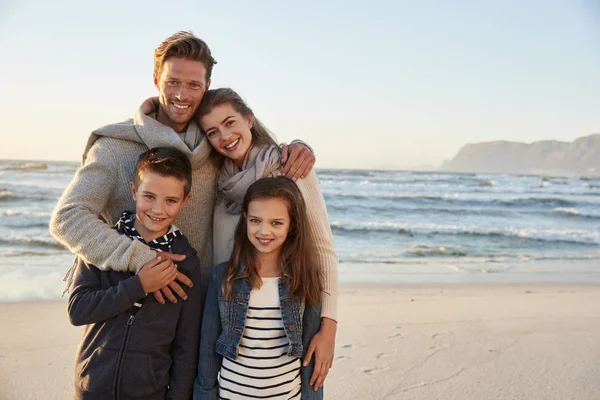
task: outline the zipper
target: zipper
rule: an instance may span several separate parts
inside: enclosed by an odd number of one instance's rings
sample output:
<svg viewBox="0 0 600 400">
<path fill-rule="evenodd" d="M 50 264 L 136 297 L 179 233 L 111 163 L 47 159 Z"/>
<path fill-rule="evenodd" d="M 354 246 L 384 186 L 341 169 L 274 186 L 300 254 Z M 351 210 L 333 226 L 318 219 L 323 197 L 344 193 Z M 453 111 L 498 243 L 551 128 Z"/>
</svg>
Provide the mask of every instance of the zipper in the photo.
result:
<svg viewBox="0 0 600 400">
<path fill-rule="evenodd" d="M 124 353 L 127 345 L 131 327 L 136 315 L 142 306 L 142 304 L 136 302 L 130 312 L 126 325 L 126 329 L 123 341 L 118 357 L 117 362 L 117 366 L 115 374 L 114 393 L 114 399 L 117 400 L 119 399 L 119 390 L 121 383 L 121 376 L 120 376 Z"/>
</svg>

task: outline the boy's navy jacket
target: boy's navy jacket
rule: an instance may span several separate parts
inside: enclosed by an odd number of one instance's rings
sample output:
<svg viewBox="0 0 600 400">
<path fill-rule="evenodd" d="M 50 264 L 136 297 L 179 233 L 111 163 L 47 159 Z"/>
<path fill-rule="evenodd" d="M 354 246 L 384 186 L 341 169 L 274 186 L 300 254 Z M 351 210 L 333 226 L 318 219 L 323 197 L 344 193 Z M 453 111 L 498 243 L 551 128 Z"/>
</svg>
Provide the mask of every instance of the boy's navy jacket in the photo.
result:
<svg viewBox="0 0 600 400">
<path fill-rule="evenodd" d="M 194 400 L 208 400 L 219 399 L 218 386 L 218 374 L 220 370 L 223 357 L 235 359 L 238 353 L 238 346 L 241 340 L 245 325 L 250 295 L 252 288 L 241 268 L 234 279 L 232 299 L 226 299 L 222 289 L 222 285 L 227 263 L 222 263 L 214 268 L 208 287 L 202 324 L 202 340 L 200 346 L 198 366 L 198 374 L 194 386 Z M 321 306 L 305 307 L 301 300 L 294 299 L 288 295 L 284 278 L 279 283 L 280 305 L 285 332 L 290 341 L 289 355 L 304 358 L 311 340 L 315 334 L 319 331 L 321 323 Z M 302 400 L 323 399 L 323 386 L 315 392 L 309 385 L 310 379 L 314 372 L 314 356 L 309 365 L 301 368 L 301 396 Z"/>
<path fill-rule="evenodd" d="M 202 311 L 199 258 L 183 234 L 173 239 L 171 252 L 186 255 L 186 259 L 178 264 L 179 270 L 189 275 L 195 286 L 186 290 L 189 300 L 159 304 L 152 294 L 145 295 L 138 275 L 117 271 L 102 271 L 79 260 L 76 269 L 68 301 L 68 312 L 71 323 L 75 325 L 86 325 L 83 339 L 78 351 L 75 364 L 75 399 L 161 400 L 168 399 L 178 400 L 190 398 L 197 370 L 197 359 Z M 142 304 L 138 308 L 135 303 Z"/>
</svg>

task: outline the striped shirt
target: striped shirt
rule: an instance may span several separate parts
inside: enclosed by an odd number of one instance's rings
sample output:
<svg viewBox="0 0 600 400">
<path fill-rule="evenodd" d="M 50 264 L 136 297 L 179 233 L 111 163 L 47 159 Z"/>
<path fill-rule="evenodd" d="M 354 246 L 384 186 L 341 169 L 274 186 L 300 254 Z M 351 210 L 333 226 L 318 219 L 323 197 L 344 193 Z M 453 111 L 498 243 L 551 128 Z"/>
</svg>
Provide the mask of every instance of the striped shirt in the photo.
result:
<svg viewBox="0 0 600 400">
<path fill-rule="evenodd" d="M 220 399 L 264 399 L 283 400 L 292 399 L 297 400 L 301 398 L 300 358 L 288 356 L 289 342 L 283 324 L 278 292 L 279 278 L 262 278 L 263 283 L 260 289 L 251 289 L 248 312 L 246 318 L 246 324 L 238 350 L 237 359 L 223 358 L 219 379 L 219 391 Z"/>
</svg>

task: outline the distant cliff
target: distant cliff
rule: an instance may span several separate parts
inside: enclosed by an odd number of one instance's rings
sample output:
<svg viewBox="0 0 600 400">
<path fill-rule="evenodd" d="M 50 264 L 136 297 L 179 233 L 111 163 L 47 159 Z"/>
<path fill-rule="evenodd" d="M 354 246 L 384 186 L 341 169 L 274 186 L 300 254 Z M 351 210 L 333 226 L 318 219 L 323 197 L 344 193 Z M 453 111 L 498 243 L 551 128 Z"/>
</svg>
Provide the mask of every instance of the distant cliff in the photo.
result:
<svg viewBox="0 0 600 400">
<path fill-rule="evenodd" d="M 549 141 L 539 141 L 528 144 L 519 142 L 499 141 L 470 144 L 463 146 L 452 160 L 444 162 L 438 169 L 444 171 L 470 172 L 511 173 L 521 173 L 575 175 L 600 175 L 600 133 L 579 138 L 572 142 Z"/>
</svg>

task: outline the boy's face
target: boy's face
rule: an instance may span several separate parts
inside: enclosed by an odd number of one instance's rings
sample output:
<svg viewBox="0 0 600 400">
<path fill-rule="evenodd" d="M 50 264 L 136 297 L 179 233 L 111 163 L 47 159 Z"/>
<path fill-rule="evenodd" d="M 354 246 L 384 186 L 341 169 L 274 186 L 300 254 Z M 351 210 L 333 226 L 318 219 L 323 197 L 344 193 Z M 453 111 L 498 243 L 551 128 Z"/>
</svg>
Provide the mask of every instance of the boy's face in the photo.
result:
<svg viewBox="0 0 600 400">
<path fill-rule="evenodd" d="M 130 184 L 133 198 L 136 203 L 136 218 L 134 222 L 134 226 L 146 242 L 162 236 L 168 233 L 169 228 L 182 208 L 190 198 L 190 195 L 184 197 L 184 182 L 172 176 L 164 176 L 148 171 L 142 171 L 139 187 L 138 185 L 137 189 L 133 183 Z"/>
</svg>

